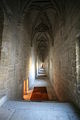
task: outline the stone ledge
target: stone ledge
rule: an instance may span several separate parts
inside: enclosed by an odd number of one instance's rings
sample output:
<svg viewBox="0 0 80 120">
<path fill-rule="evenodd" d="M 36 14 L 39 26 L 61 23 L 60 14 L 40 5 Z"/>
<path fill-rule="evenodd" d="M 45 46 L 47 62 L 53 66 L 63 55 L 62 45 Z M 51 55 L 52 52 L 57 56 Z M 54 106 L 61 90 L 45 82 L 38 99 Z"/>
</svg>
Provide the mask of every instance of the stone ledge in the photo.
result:
<svg viewBox="0 0 80 120">
<path fill-rule="evenodd" d="M 0 108 L 8 99 L 6 95 L 2 95 L 4 96 L 0 96 Z"/>
</svg>

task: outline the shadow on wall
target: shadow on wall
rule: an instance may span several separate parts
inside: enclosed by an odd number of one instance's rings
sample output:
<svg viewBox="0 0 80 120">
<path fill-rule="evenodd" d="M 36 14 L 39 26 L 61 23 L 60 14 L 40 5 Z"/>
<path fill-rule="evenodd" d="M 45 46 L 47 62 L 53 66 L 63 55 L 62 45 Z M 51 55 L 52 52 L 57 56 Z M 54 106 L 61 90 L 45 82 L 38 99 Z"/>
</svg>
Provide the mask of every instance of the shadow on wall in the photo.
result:
<svg viewBox="0 0 80 120">
<path fill-rule="evenodd" d="M 1 9 L 0 10 L 0 60 L 1 58 L 1 53 L 2 41 L 2 37 L 3 29 L 4 19 L 4 15 Z"/>
</svg>

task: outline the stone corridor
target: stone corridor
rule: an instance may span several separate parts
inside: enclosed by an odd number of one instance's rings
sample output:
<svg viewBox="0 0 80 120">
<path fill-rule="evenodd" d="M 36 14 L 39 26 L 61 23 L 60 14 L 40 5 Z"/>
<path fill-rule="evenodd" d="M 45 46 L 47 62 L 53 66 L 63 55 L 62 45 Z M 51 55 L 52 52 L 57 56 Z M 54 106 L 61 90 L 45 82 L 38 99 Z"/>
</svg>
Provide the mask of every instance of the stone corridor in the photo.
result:
<svg viewBox="0 0 80 120">
<path fill-rule="evenodd" d="M 25 119 L 34 120 L 32 119 L 39 120 L 79 120 L 80 116 L 77 115 L 80 114 L 80 0 L 23 0 L 0 0 L 0 120 L 27 120 Z"/>
<path fill-rule="evenodd" d="M 34 82 L 33 86 L 32 86 L 31 90 L 29 90 L 26 94 L 26 91 L 23 98 L 25 99 L 23 100 L 29 100 L 27 101 L 32 100 L 29 98 L 31 98 L 34 87 L 45 87 L 47 89 L 47 93 L 48 95 L 49 101 L 57 101 L 57 97 L 55 92 L 49 80 L 47 74 L 46 76 L 46 72 L 45 69 L 41 68 L 40 68 L 38 72 L 38 75 Z M 37 100 L 38 99 L 34 100 L 37 101 Z M 43 98 L 42 102 L 44 100 Z M 39 99 L 38 101 L 40 101 Z"/>
</svg>

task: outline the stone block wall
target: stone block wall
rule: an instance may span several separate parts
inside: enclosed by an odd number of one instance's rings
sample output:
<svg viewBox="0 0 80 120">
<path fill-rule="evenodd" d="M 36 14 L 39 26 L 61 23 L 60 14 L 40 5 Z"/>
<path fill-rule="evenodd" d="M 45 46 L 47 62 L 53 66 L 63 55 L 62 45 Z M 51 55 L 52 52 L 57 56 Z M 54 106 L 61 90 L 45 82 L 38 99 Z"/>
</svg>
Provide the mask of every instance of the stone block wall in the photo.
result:
<svg viewBox="0 0 80 120">
<path fill-rule="evenodd" d="M 77 78 L 76 65 L 76 43 L 77 39 L 76 38 L 77 34 L 79 34 L 80 28 L 79 30 L 80 24 L 80 16 L 79 14 L 80 10 L 76 8 L 76 10 L 74 7 L 73 11 L 70 6 L 69 10 L 68 12 L 68 8 L 66 11 L 65 20 L 64 24 L 60 23 L 59 24 L 60 26 L 58 28 L 54 37 L 54 41 L 53 54 L 52 52 L 50 56 L 53 58 L 53 69 L 50 70 L 51 73 L 53 70 L 53 85 L 54 87 L 59 100 L 62 101 L 69 101 L 74 103 L 78 106 L 80 107 L 80 95 L 77 91 L 77 81 L 76 76 Z M 60 20 L 59 22 L 61 22 Z"/>
<path fill-rule="evenodd" d="M 30 45 L 29 38 L 27 32 L 25 34 L 25 30 L 24 26 L 23 21 L 18 21 L 17 18 L 15 19 L 12 17 L 10 22 L 6 16 L 5 15 L 4 23 L 4 27 L 2 41 L 1 59 L 0 68 L 0 82 L 1 80 L 0 89 L 0 93 L 1 95 L 5 94 L 11 99 L 22 99 L 23 89 L 23 81 L 28 78 L 29 74 L 29 63 L 30 49 Z"/>
</svg>

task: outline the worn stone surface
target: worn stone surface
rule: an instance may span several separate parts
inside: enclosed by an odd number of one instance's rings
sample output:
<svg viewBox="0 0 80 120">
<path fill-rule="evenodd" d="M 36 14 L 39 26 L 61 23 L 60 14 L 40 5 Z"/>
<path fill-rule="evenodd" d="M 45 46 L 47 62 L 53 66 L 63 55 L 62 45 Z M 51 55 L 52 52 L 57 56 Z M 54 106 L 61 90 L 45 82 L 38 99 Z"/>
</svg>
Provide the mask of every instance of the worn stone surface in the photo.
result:
<svg viewBox="0 0 80 120">
<path fill-rule="evenodd" d="M 3 111 L 0 111 L 0 120 L 8 120 L 10 119 L 13 120 L 26 120 L 24 119 L 35 120 L 33 119 L 38 120 L 58 120 L 56 119 L 61 120 L 78 120 L 80 119 L 77 114 L 77 112 L 78 111 L 74 110 L 74 107 L 68 103 L 64 103 L 48 102 L 25 102 L 13 101 L 9 101 L 5 103 L 0 109 L 1 110 Z M 9 119 L 7 119 L 5 119 L 5 115 L 6 117 L 8 114 Z M 13 113 L 12 116 L 11 115 L 10 117 L 11 113 Z M 10 115 L 9 112 L 9 111 L 11 111 Z M 4 115 L 4 116 L 1 115 L 5 114 Z M 6 115 L 5 113 L 6 111 Z"/>
</svg>

